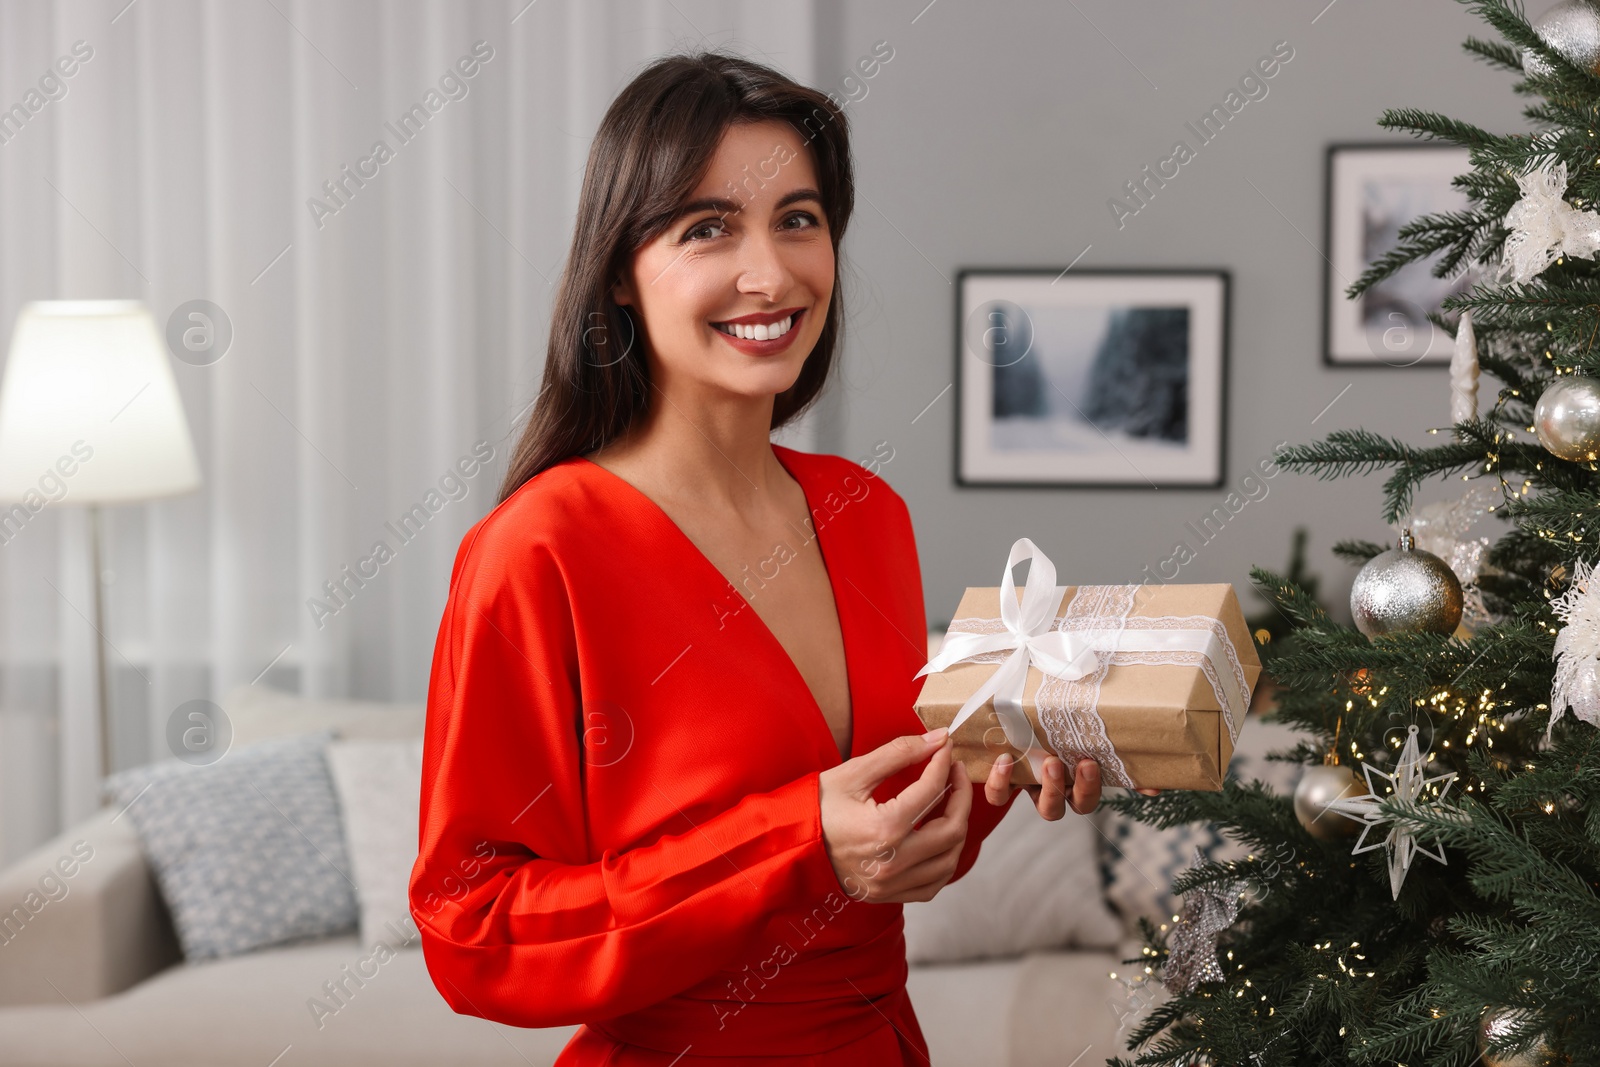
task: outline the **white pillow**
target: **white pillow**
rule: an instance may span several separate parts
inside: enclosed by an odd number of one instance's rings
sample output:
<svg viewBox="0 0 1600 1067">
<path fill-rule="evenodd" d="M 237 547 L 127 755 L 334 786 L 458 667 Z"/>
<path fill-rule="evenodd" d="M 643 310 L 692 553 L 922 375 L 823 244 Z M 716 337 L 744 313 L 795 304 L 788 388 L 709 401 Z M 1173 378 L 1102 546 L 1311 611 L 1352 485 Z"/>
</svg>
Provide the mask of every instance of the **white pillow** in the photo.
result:
<svg viewBox="0 0 1600 1067">
<path fill-rule="evenodd" d="M 1068 811 L 1061 820 L 1047 821 L 1038 814 L 1030 794 L 1018 794 L 1007 814 L 984 841 L 975 865 L 959 880 L 945 886 L 931 901 L 906 903 L 903 910 L 909 963 L 938 963 L 1020 955 L 1036 950 L 1081 947 L 1108 948 L 1118 945 L 1124 928 L 1104 903 L 1095 828 L 1088 819 Z M 973 803 L 988 803 L 978 793 Z"/>
<path fill-rule="evenodd" d="M 330 728 L 336 737 L 354 739 L 402 739 L 422 736 L 425 725 L 425 705 L 419 704 L 304 697 L 258 684 L 239 683 L 222 698 L 235 747 L 265 739 Z"/>
<path fill-rule="evenodd" d="M 417 930 L 409 911 L 408 882 L 417 855 L 422 759 L 421 737 L 401 740 L 355 740 L 330 742 L 326 754 L 342 809 L 346 845 L 356 882 L 362 944 L 369 947 L 381 941 L 394 949 L 416 944 Z"/>
</svg>

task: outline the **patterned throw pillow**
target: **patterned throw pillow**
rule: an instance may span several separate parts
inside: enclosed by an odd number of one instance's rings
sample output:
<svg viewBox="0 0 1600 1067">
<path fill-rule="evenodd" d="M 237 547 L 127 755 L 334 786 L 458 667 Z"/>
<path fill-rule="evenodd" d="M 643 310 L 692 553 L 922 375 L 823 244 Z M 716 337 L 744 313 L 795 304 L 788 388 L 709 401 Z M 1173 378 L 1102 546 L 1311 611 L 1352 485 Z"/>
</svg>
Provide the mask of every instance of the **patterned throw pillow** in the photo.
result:
<svg viewBox="0 0 1600 1067">
<path fill-rule="evenodd" d="M 133 822 L 172 919 L 187 961 L 234 955 L 265 946 L 351 931 L 357 923 L 357 906 L 343 840 L 340 813 L 324 754 L 331 730 L 240 746 L 212 765 L 193 766 L 173 758 L 120 772 L 106 780 L 106 799 Z"/>
<path fill-rule="evenodd" d="M 1192 864 L 1196 847 L 1208 861 L 1242 860 L 1249 849 L 1223 836 L 1213 825 L 1199 823 L 1163 830 L 1103 809 L 1096 815 L 1102 830 L 1100 854 L 1107 901 L 1122 917 L 1130 932 L 1136 932 L 1137 918 L 1144 917 L 1158 925 L 1181 913 L 1181 900 L 1170 892 L 1174 877 Z M 1280 795 L 1291 795 L 1303 770 L 1302 765 L 1266 760 L 1267 752 L 1290 749 L 1303 737 L 1282 723 L 1249 716 L 1229 766 L 1229 775 L 1245 782 L 1259 779 Z"/>
</svg>

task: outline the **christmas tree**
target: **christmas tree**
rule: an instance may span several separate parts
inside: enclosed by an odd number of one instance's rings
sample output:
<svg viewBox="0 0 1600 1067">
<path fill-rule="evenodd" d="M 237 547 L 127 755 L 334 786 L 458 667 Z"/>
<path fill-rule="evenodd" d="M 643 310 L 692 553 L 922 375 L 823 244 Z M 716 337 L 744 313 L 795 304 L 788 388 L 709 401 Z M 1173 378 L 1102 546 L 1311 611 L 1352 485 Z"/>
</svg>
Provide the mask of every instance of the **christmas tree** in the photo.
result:
<svg viewBox="0 0 1600 1067">
<path fill-rule="evenodd" d="M 1385 471 L 1383 520 L 1413 532 L 1397 546 L 1347 540 L 1335 551 L 1364 565 L 1351 595 L 1356 628 L 1338 624 L 1294 581 L 1257 568 L 1253 580 L 1295 629 L 1262 649 L 1266 670 L 1282 685 L 1276 715 L 1313 739 L 1280 757 L 1307 765 L 1294 799 L 1231 778 L 1220 793 L 1176 792 L 1110 801 L 1128 815 L 1163 827 L 1209 821 L 1252 850 L 1242 862 L 1197 862 L 1173 887 L 1184 894 L 1183 920 L 1146 931 L 1140 971 L 1172 992 L 1130 1035 L 1136 1064 L 1385 1064 L 1498 1065 L 1600 1063 L 1600 572 L 1600 335 L 1600 11 L 1587 2 L 1563 2 L 1531 26 L 1517 3 L 1469 2 L 1499 39 L 1464 42 L 1471 55 L 1513 75 L 1533 132 L 1500 135 L 1429 111 L 1389 110 L 1379 125 L 1470 150 L 1470 172 L 1454 179 L 1470 207 L 1416 219 L 1347 292 L 1354 299 L 1410 262 L 1433 261 L 1433 274 L 1470 280 L 1430 321 L 1455 339 L 1450 425 L 1427 448 L 1359 429 L 1286 450 L 1280 463 L 1327 479 Z M 1416 490 L 1438 478 L 1467 491 L 1454 506 L 1415 507 Z M 1481 413 L 1475 394 L 1479 366 L 1501 386 Z M 1463 520 L 1487 512 L 1493 540 L 1465 538 Z"/>
</svg>

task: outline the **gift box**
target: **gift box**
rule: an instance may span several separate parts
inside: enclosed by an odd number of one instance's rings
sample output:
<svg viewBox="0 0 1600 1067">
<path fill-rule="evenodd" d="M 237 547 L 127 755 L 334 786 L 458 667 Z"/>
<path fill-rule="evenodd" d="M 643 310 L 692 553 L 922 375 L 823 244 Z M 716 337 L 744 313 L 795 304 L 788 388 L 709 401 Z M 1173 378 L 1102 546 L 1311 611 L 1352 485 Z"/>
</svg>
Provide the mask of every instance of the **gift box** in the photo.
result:
<svg viewBox="0 0 1600 1067">
<path fill-rule="evenodd" d="M 1071 765 L 1085 755 L 1100 763 L 1103 784 L 1138 788 L 1220 790 L 1261 666 L 1231 584 L 1056 586 L 1054 564 L 1025 537 L 1014 545 L 999 587 L 967 588 L 938 653 L 917 675 L 927 677 L 914 708 L 927 729 L 951 727 L 955 756 L 971 781 L 985 781 L 996 758 L 1009 751 L 1014 758 L 1010 781 L 1017 785 L 1039 784 L 1044 755 L 1055 753 Z M 1016 589 L 1012 569 L 1023 560 L 1031 560 L 1024 589 Z"/>
</svg>

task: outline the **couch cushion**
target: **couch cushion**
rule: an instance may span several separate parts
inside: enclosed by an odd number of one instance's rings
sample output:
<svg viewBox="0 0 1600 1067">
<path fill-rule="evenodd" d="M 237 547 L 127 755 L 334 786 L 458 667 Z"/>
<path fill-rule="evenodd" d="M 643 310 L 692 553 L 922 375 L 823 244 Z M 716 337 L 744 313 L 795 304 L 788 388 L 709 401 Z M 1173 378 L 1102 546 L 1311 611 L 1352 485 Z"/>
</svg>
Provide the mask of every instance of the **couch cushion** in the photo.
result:
<svg viewBox="0 0 1600 1067">
<path fill-rule="evenodd" d="M 326 752 L 341 807 L 346 845 L 349 851 L 359 904 L 362 943 L 369 946 L 380 941 L 394 946 L 417 935 L 409 910 L 408 889 L 410 874 L 418 854 L 422 738 L 396 740 L 352 740 L 331 742 Z"/>
<path fill-rule="evenodd" d="M 387 952 L 384 961 L 347 936 L 172 968 L 121 994 L 100 1001 L 0 1009 L 0 1061 L 11 1067 L 147 1067 L 269 1067 L 347 1067 L 368 1063 L 394 1067 L 549 1066 L 576 1028 L 518 1029 L 455 1014 L 437 993 L 420 951 Z"/>
<path fill-rule="evenodd" d="M 169 969 L 127 992 L 100 1001 L 0 1009 L 0 1059 L 9 1067 L 235 1067 L 349 1067 L 369 1063 L 392 1067 L 549 1067 L 578 1027 L 523 1029 L 454 1014 L 434 989 L 421 952 L 363 950 L 355 937 L 347 936 Z M 908 989 L 934 1063 L 946 1067 L 1063 1067 L 1082 1052 L 1078 1067 L 1100 1063 L 1120 1049 L 1115 1039 L 1122 988 L 1109 978 L 1118 958 L 1111 953 L 1047 952 L 1009 960 L 910 969 Z"/>
<path fill-rule="evenodd" d="M 304 697 L 259 685 L 240 685 L 228 692 L 221 703 L 233 729 L 233 745 L 248 744 L 260 740 L 325 729 L 330 730 L 339 738 L 393 739 L 422 736 L 425 720 L 425 706 L 419 704 Z"/>
<path fill-rule="evenodd" d="M 1121 923 L 1104 904 L 1096 844 L 1097 833 L 1090 821 L 1069 811 L 1062 820 L 1050 821 L 1040 817 L 1029 794 L 1022 793 L 983 843 L 976 863 L 961 879 L 946 886 L 930 901 L 905 903 L 904 912 L 908 960 L 913 963 L 937 963 L 1021 955 L 1032 950 L 1114 946 L 1123 934 Z"/>
<path fill-rule="evenodd" d="M 1121 986 L 1109 976 L 1118 966 L 1114 952 L 1046 951 L 1005 960 L 910 968 L 908 989 L 934 1065 L 945 1067 L 1090 1067 L 1125 1051 L 1119 1042 L 1119 1007 L 1126 999 Z"/>
<path fill-rule="evenodd" d="M 302 938 L 320 937 L 355 928 L 358 913 L 335 795 L 323 753 L 331 734 L 320 732 L 236 747 L 213 764 L 195 766 L 174 758 L 119 772 L 106 781 L 106 797 L 134 823 L 187 960 L 211 959 Z"/>
<path fill-rule="evenodd" d="M 1142 987 L 1132 996 L 1115 975 L 1125 979 L 1127 968 L 1116 953 L 1071 952 L 1031 954 L 1024 959 L 1009 1017 L 1011 1052 L 1007 1062 L 1015 1067 L 1095 1067 L 1116 1055 L 1130 1059 L 1125 1040 L 1139 1019 L 1141 1007 L 1146 1001 Z"/>
</svg>

